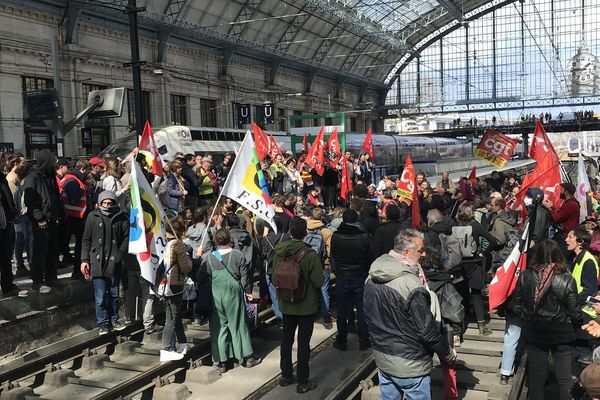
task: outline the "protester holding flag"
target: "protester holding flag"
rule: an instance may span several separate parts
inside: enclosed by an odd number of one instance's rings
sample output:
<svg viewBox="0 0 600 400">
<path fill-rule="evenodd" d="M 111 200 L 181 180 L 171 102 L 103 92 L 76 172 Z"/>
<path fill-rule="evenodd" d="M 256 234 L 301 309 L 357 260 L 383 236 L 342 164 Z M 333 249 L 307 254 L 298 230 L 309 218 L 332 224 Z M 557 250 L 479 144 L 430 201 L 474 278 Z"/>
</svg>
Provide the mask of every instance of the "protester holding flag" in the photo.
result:
<svg viewBox="0 0 600 400">
<path fill-rule="evenodd" d="M 81 272 L 86 279 L 92 279 L 94 288 L 96 309 L 96 320 L 100 336 L 109 333 L 110 329 L 121 330 L 126 326 L 119 321 L 119 287 L 123 272 L 121 262 L 123 255 L 127 252 L 128 244 L 129 224 L 127 215 L 120 210 L 115 193 L 108 191 L 102 191 L 98 197 L 98 207 L 88 215 L 86 222 L 83 236 L 81 258 Z M 105 293 L 108 293 L 108 300 L 105 302 Z"/>
<path fill-rule="evenodd" d="M 522 331 L 527 343 L 526 347 L 528 356 L 528 384 L 530 400 L 544 400 L 548 362 L 548 354 L 552 355 L 560 400 L 573 400 L 570 392 L 572 377 L 572 355 L 574 350 L 572 344 L 575 339 L 575 332 L 581 325 L 581 313 L 577 306 L 577 286 L 575 280 L 568 271 L 566 261 L 562 252 L 556 243 L 550 240 L 543 240 L 536 244 L 531 266 L 521 273 L 514 292 L 514 310 L 522 319 Z"/>
</svg>

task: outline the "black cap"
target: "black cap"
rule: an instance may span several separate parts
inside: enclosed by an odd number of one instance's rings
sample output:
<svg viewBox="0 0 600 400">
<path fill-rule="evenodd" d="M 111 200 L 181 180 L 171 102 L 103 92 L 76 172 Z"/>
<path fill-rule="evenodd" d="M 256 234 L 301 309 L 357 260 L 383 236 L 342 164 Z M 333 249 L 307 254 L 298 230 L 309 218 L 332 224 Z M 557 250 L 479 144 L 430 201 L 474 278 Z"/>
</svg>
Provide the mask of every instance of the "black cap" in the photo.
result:
<svg viewBox="0 0 600 400">
<path fill-rule="evenodd" d="M 575 194 L 576 190 L 575 186 L 571 183 L 567 182 L 565 183 L 561 183 L 561 187 L 566 191 L 573 195 Z"/>
</svg>

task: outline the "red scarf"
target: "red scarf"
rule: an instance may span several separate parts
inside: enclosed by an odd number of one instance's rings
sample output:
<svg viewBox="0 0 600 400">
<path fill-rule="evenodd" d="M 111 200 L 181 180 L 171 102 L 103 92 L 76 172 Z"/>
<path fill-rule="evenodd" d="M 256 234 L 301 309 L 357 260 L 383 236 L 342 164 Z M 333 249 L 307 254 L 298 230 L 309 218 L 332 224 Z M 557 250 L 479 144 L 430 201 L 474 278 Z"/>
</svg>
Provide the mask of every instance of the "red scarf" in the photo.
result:
<svg viewBox="0 0 600 400">
<path fill-rule="evenodd" d="M 532 267 L 538 273 L 539 281 L 536 287 L 534 299 L 536 306 L 544 296 L 550 287 L 552 282 L 553 277 L 559 273 L 559 268 L 554 264 L 540 265 L 539 264 Z"/>
</svg>

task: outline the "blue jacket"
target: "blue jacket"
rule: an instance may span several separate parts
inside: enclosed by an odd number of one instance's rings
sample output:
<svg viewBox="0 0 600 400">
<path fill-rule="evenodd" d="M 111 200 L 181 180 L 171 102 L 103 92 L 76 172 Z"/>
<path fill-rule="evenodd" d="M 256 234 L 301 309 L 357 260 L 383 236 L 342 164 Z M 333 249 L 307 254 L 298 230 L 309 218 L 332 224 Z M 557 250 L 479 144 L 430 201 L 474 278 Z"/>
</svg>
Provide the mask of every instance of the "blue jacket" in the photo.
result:
<svg viewBox="0 0 600 400">
<path fill-rule="evenodd" d="M 167 187 L 163 202 L 163 203 L 167 208 L 172 210 L 179 211 L 180 207 L 180 203 L 183 204 L 183 198 L 184 194 L 180 186 L 175 177 L 173 173 L 167 173 Z M 188 189 L 188 185 L 186 180 L 180 179 L 184 186 L 187 191 Z"/>
</svg>

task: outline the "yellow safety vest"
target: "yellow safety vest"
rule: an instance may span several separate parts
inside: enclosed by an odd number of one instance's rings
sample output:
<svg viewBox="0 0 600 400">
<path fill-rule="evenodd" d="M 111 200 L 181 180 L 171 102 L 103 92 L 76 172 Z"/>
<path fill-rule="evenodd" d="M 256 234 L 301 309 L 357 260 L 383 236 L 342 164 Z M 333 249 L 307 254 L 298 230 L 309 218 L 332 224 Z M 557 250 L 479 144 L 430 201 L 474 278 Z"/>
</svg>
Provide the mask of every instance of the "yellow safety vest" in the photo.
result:
<svg viewBox="0 0 600 400">
<path fill-rule="evenodd" d="M 205 175 L 200 177 L 201 181 L 201 182 L 199 186 L 198 192 L 200 196 L 211 195 L 214 193 L 213 184 L 212 179 L 211 181 L 210 177 L 205 170 L 201 168 L 200 173 Z"/>
<path fill-rule="evenodd" d="M 596 271 L 596 278 L 598 275 L 599 267 L 596 258 L 588 251 L 584 249 L 584 254 L 582 258 L 574 267 L 572 273 L 577 285 L 577 290 L 579 294 L 583 291 L 583 287 L 581 283 L 581 278 L 583 267 L 586 261 L 591 260 L 594 264 Z M 596 317 L 596 313 L 593 308 L 587 305 L 584 305 L 581 310 L 595 319 Z"/>
</svg>

